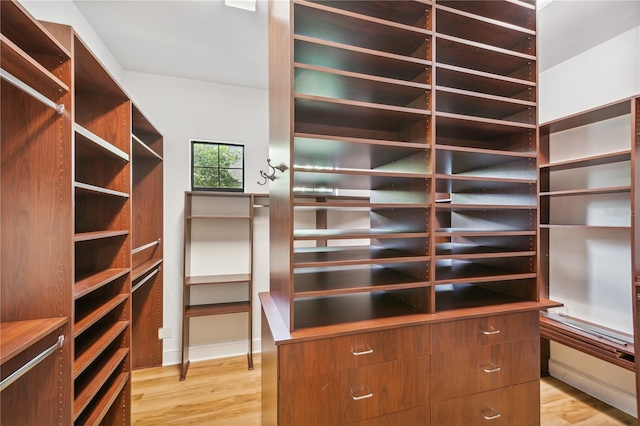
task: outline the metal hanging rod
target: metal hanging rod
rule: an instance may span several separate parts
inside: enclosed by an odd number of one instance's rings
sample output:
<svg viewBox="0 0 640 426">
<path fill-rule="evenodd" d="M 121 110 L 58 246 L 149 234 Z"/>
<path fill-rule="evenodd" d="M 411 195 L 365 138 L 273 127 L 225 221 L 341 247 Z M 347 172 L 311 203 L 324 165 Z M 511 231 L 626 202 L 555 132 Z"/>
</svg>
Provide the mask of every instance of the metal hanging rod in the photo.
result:
<svg viewBox="0 0 640 426">
<path fill-rule="evenodd" d="M 20 368 L 0 382 L 0 392 L 2 391 L 32 369 L 42 361 L 52 354 L 58 349 L 62 347 L 64 342 L 64 336 L 60 335 L 56 343 L 42 352 Z"/>
<path fill-rule="evenodd" d="M 64 104 L 58 104 L 54 102 L 16 77 L 11 74 L 5 70 L 0 68 L 0 78 L 4 79 L 4 80 L 38 100 L 47 106 L 55 110 L 59 114 L 63 114 L 65 109 Z"/>
<path fill-rule="evenodd" d="M 131 291 L 134 292 L 149 280 L 159 272 L 160 268 L 160 266 L 158 266 L 154 271 L 149 274 L 143 279 L 134 286 Z"/>
<path fill-rule="evenodd" d="M 142 251 L 154 246 L 158 245 L 161 243 L 161 239 L 159 237 L 159 239 L 155 241 L 142 246 L 136 248 L 131 251 L 131 254 L 135 254 Z"/>
</svg>

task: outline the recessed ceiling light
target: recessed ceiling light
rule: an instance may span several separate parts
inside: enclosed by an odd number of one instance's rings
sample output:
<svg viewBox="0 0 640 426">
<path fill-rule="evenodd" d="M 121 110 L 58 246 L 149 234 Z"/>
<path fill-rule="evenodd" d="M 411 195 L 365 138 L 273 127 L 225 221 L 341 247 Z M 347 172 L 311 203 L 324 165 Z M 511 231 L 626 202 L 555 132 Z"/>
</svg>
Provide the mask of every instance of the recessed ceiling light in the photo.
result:
<svg viewBox="0 0 640 426">
<path fill-rule="evenodd" d="M 250 11 L 255 12 L 256 10 L 256 0 L 225 0 L 225 4 L 228 6 Z"/>
</svg>

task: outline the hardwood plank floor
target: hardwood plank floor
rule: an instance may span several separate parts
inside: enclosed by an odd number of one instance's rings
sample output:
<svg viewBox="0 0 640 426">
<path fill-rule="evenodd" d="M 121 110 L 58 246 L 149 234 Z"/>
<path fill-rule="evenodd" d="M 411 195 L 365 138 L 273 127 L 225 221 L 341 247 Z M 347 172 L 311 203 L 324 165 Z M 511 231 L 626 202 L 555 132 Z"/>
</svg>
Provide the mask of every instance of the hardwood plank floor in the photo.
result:
<svg viewBox="0 0 640 426">
<path fill-rule="evenodd" d="M 247 426 L 260 425 L 260 387 L 260 357 L 258 353 L 254 357 L 255 370 L 249 371 L 244 356 L 191 363 L 186 381 L 179 382 L 180 369 L 177 365 L 133 371 L 132 390 L 132 424 L 148 426 L 171 425 L 190 426 Z M 551 377 L 544 377 L 541 383 L 541 423 L 545 426 L 559 426 L 574 425 L 595 426 L 636 425 L 636 419 L 593 398 Z"/>
</svg>

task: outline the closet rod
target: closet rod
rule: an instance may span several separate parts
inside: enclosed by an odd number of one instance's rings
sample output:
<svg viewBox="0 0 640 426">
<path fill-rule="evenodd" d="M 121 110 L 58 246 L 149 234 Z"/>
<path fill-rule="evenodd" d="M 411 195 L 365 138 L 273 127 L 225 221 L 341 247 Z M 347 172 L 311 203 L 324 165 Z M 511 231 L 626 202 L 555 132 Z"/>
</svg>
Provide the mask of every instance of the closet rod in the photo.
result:
<svg viewBox="0 0 640 426">
<path fill-rule="evenodd" d="M 135 254 L 142 251 L 159 244 L 161 243 L 161 239 L 159 237 L 159 239 L 155 241 L 142 246 L 136 248 L 131 251 L 131 254 Z"/>
<path fill-rule="evenodd" d="M 134 292 L 150 279 L 158 273 L 160 269 L 160 266 L 158 266 L 153 272 L 149 274 L 143 279 L 135 285 L 132 289 L 132 293 Z"/>
<path fill-rule="evenodd" d="M 64 336 L 60 335 L 56 343 L 42 352 L 20 368 L 0 382 L 0 392 L 2 391 L 29 371 L 50 355 L 63 346 L 64 340 Z"/>
<path fill-rule="evenodd" d="M 4 79 L 4 80 L 38 100 L 47 106 L 55 110 L 59 114 L 63 114 L 65 108 L 64 104 L 58 104 L 54 102 L 16 77 L 9 73 L 4 69 L 0 68 L 0 78 Z"/>
</svg>

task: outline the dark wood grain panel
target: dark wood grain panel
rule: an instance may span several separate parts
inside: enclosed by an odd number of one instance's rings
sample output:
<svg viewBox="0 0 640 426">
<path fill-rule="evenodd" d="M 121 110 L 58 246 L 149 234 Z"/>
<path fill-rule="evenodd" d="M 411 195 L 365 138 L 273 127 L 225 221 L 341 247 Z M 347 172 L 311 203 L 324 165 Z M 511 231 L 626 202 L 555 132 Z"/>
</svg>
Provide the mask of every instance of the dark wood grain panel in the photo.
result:
<svg viewBox="0 0 640 426">
<path fill-rule="evenodd" d="M 432 371 L 431 384 L 432 401 L 444 401 L 453 398 L 522 383 L 539 379 L 539 337 L 529 339 L 478 347 L 473 350 L 464 349 L 452 352 L 444 352 L 433 354 L 431 362 Z"/>
<path fill-rule="evenodd" d="M 405 359 L 429 354 L 429 325 L 422 325 L 413 327 L 404 327 L 382 331 L 361 333 L 329 339 L 324 339 L 307 342 L 283 345 L 280 350 L 280 380 L 295 380 L 299 378 L 335 372 L 379 363 Z"/>
<path fill-rule="evenodd" d="M 428 404 L 423 406 L 401 411 L 386 415 L 368 419 L 353 423 L 351 423 L 347 426 L 386 426 L 409 425 L 414 425 L 429 426 L 430 424 L 431 407 Z"/>
<path fill-rule="evenodd" d="M 439 323 L 431 325 L 431 345 L 433 353 L 447 352 L 466 349 L 471 351 L 477 347 L 524 339 L 534 338 L 539 335 L 538 324 L 538 315 L 535 311 L 502 315 L 496 315 L 479 318 Z"/>
<path fill-rule="evenodd" d="M 429 355 L 351 369 L 338 373 L 319 375 L 280 383 L 280 397 L 288 409 L 279 411 L 279 424 L 284 425 L 294 425 L 303 424 L 314 425 L 350 423 L 361 420 L 424 405 L 429 401 L 429 389 L 426 384 L 429 380 Z"/>
<path fill-rule="evenodd" d="M 433 404 L 431 421 L 433 425 L 461 426 L 487 424 L 509 426 L 516 425 L 531 426 L 540 424 L 540 386 L 538 380 L 523 384 L 485 392 L 462 398 L 439 402 Z"/>
<path fill-rule="evenodd" d="M 402 0 L 391 3 L 387 2 L 367 2 L 347 0 L 338 2 L 330 0 L 311 0 L 314 2 L 335 8 L 373 17 L 429 30 L 431 29 L 431 19 L 429 19 L 431 12 L 431 5 L 429 0 L 406 1 Z"/>
</svg>

